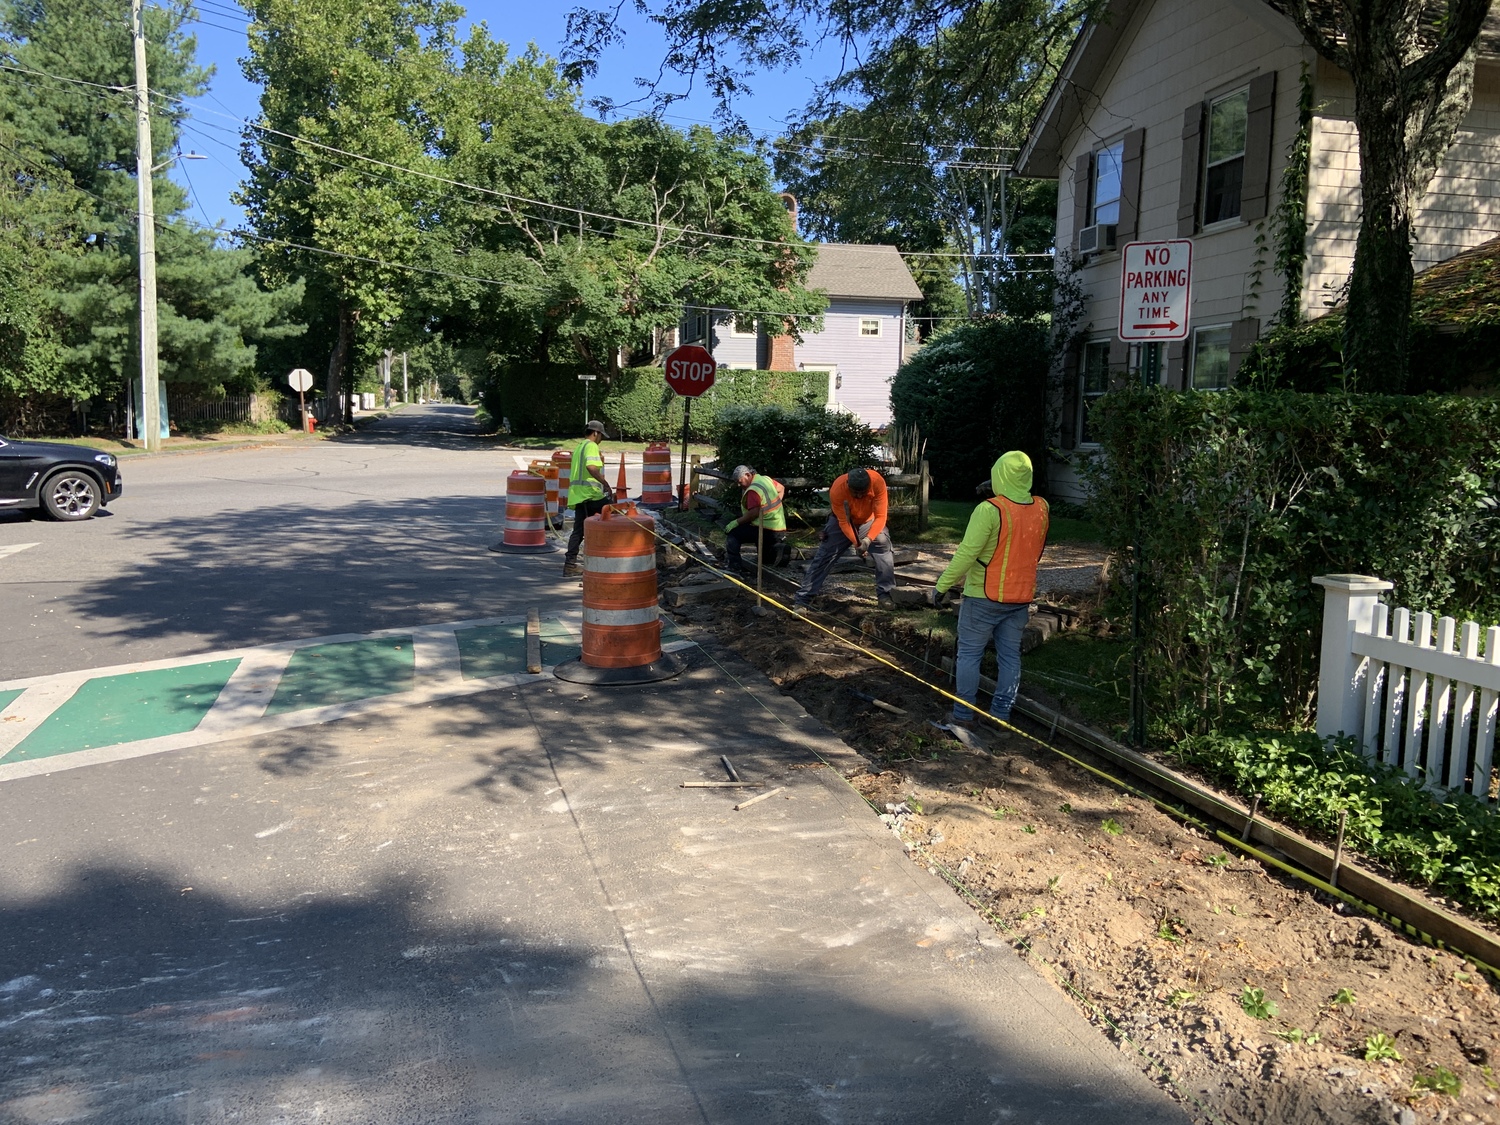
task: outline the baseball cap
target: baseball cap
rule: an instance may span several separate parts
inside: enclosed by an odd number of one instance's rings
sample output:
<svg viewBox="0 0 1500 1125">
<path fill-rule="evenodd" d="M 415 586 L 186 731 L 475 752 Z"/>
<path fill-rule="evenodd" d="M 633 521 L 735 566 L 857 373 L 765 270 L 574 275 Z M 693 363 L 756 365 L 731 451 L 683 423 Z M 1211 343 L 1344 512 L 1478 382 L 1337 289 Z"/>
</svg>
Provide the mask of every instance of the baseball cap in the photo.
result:
<svg viewBox="0 0 1500 1125">
<path fill-rule="evenodd" d="M 586 422 L 586 430 L 590 432 L 597 432 L 606 437 L 610 437 L 602 421 L 596 420 L 590 420 Z"/>
</svg>

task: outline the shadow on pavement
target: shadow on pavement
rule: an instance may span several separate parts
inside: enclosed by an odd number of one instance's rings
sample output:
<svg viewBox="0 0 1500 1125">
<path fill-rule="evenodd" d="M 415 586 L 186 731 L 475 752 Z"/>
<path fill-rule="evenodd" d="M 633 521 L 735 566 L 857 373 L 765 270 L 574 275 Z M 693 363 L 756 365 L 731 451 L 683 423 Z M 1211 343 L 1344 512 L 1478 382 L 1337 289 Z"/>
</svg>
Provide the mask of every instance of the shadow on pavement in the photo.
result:
<svg viewBox="0 0 1500 1125">
<path fill-rule="evenodd" d="M 0 964 L 0 1121 L 203 1122 L 209 1121 L 438 1122 L 811 1122 L 815 1121 L 986 1122 L 1011 1118 L 1082 1123 L 1097 1109 L 1121 1109 L 1111 1091 L 1079 1092 L 1060 1074 L 1038 1083 L 1045 1050 L 1007 1059 L 978 1030 L 920 996 L 894 997 L 881 1008 L 848 1001 L 836 977 L 677 973 L 637 967 L 621 941 L 586 949 L 521 937 L 515 930 L 455 925 L 425 912 L 429 891 L 417 880 L 394 876 L 360 894 L 272 901 L 186 888 L 163 873 L 100 865 L 60 874 L 49 894 L 5 896 Z"/>
</svg>

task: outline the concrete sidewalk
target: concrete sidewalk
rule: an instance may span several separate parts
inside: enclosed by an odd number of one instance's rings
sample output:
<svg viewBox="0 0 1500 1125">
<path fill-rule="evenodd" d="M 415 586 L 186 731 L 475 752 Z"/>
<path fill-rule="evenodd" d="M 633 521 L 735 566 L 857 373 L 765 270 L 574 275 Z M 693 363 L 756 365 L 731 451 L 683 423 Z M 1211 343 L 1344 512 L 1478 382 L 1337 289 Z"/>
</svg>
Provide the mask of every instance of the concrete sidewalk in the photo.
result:
<svg viewBox="0 0 1500 1125">
<path fill-rule="evenodd" d="M 920 871 L 837 772 L 853 755 L 748 666 L 697 651 L 689 674 L 668 684 L 602 693 L 552 680 L 314 727 L 0 784 L 0 820 L 11 832 L 1 890 L 7 939 L 0 953 L 0 1120 L 430 1122 L 1183 1122 L 1184 1115 L 938 880 Z M 682 780 L 722 778 L 718 754 L 785 793 L 735 813 L 736 792 L 678 788 Z"/>
</svg>

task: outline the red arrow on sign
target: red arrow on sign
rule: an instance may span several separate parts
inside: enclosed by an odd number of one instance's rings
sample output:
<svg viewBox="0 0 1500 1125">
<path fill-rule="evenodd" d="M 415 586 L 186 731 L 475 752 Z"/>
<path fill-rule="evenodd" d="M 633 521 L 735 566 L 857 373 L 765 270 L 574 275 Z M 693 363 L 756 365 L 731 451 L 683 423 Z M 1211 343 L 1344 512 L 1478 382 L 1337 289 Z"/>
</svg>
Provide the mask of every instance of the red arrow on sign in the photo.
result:
<svg viewBox="0 0 1500 1125">
<path fill-rule="evenodd" d="M 1161 329 L 1174 330 L 1178 328 L 1178 322 L 1174 321 L 1162 323 L 1137 323 L 1132 326 L 1135 330 L 1146 329 Z"/>
</svg>

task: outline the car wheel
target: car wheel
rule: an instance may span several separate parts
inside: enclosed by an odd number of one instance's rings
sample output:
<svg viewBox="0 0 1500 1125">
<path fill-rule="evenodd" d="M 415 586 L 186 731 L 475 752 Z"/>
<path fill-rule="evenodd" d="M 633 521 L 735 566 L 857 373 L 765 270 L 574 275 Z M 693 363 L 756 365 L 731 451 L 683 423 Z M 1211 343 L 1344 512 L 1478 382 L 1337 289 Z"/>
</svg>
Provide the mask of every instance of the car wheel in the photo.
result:
<svg viewBox="0 0 1500 1125">
<path fill-rule="evenodd" d="M 90 518 L 98 511 L 100 504 L 100 489 L 97 482 L 89 474 L 79 471 L 64 471 L 44 481 L 41 498 L 46 511 L 51 518 L 64 521 L 77 521 Z"/>
</svg>

